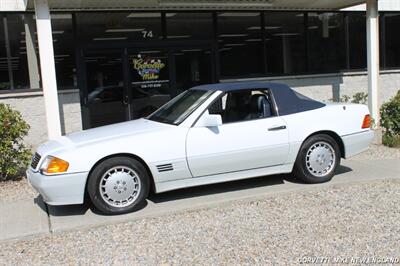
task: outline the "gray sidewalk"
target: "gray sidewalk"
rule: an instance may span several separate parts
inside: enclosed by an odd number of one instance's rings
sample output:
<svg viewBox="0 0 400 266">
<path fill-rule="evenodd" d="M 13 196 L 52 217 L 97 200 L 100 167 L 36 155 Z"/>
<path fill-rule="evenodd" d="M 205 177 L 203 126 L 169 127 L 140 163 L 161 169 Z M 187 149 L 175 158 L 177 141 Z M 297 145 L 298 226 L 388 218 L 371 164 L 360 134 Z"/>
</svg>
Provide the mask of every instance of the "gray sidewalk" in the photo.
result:
<svg viewBox="0 0 400 266">
<path fill-rule="evenodd" d="M 315 185 L 309 185 L 298 183 L 289 176 L 277 176 L 265 177 L 187 189 L 169 192 L 157 195 L 152 195 L 145 206 L 139 211 L 125 215 L 113 216 L 104 216 L 93 211 L 87 206 L 64 206 L 58 207 L 46 206 L 39 198 L 11 203 L 0 203 L 0 240 L 4 240 L 54 232 L 87 228 L 107 224 L 124 222 L 149 217 L 153 217 L 191 209 L 211 207 L 239 200 L 251 200 L 263 198 L 272 194 L 311 189 L 317 189 L 336 184 L 343 184 L 380 179 L 400 178 L 400 159 L 385 160 L 343 160 L 332 182 Z"/>
</svg>

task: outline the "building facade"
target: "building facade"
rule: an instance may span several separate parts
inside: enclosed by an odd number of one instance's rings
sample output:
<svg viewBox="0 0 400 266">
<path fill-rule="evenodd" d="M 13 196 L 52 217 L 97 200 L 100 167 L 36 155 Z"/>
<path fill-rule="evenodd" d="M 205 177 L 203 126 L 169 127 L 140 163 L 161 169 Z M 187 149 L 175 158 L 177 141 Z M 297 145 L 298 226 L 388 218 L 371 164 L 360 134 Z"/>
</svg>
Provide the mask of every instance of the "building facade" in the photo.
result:
<svg viewBox="0 0 400 266">
<path fill-rule="evenodd" d="M 20 110 L 32 128 L 27 142 L 34 147 L 48 138 L 45 124 L 48 118 L 43 90 L 44 61 L 49 55 L 53 59 L 56 79 L 61 130 L 64 134 L 85 129 L 134 119 L 145 116 L 184 90 L 199 84 L 243 80 L 267 80 L 287 83 L 303 93 L 320 100 L 338 102 L 343 95 L 350 96 L 358 92 L 368 92 L 367 58 L 367 22 L 365 5 L 336 9 L 315 6 L 293 9 L 276 9 L 269 5 L 234 7 L 227 2 L 225 6 L 213 6 L 176 8 L 185 5 L 184 1 L 167 8 L 136 7 L 102 8 L 84 8 L 77 6 L 65 6 L 51 9 L 52 55 L 39 47 L 37 11 L 28 1 L 25 5 L 20 2 L 2 0 L 0 19 L 0 100 Z M 380 0 L 379 25 L 380 81 L 379 102 L 387 100 L 400 89 L 400 5 L 400 1 Z M 365 1 L 352 1 L 358 3 Z"/>
</svg>

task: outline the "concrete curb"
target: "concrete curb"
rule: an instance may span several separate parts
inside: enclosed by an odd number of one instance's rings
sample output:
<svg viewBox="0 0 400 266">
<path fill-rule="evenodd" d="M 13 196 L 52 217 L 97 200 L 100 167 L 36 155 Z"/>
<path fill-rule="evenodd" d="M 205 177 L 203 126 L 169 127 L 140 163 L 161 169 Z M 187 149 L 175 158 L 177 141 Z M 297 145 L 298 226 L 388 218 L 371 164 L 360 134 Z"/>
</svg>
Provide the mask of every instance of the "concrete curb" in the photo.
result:
<svg viewBox="0 0 400 266">
<path fill-rule="evenodd" d="M 49 218 L 45 210 L 46 206 L 40 198 L 36 199 L 12 202 L 4 202 L 0 203 L 0 241 L 3 240 L 39 235 L 49 234 Z"/>
<path fill-rule="evenodd" d="M 46 206 L 40 198 L 34 200 L 20 201 L 13 203 L 1 203 L 0 208 L 0 241 L 12 240 L 35 236 L 97 227 L 106 225 L 133 221 L 146 218 L 158 217 L 190 210 L 204 209 L 227 205 L 237 201 L 251 201 L 264 199 L 270 196 L 281 194 L 322 189 L 332 186 L 346 186 L 352 184 L 369 182 L 374 180 L 395 179 L 400 179 L 400 158 L 391 160 L 344 160 L 332 181 L 324 184 L 309 185 L 298 183 L 289 175 L 284 175 L 257 178 L 181 190 L 151 196 L 147 202 L 147 206 L 136 212 L 123 215 L 113 216 L 100 215 L 86 206 L 77 205 L 73 206 Z"/>
</svg>

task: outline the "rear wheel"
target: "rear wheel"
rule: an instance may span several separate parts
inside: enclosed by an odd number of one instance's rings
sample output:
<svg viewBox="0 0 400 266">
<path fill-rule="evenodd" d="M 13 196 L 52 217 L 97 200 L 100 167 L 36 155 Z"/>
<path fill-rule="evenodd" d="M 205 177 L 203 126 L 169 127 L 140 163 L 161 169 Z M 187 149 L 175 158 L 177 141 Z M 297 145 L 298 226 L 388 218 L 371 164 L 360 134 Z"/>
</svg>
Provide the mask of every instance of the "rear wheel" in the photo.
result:
<svg viewBox="0 0 400 266">
<path fill-rule="evenodd" d="M 307 183 L 319 183 L 326 182 L 332 179 L 333 176 L 337 167 L 340 163 L 340 152 L 339 147 L 335 140 L 328 135 L 320 134 L 319 135 L 315 135 L 307 139 L 302 146 L 297 157 L 293 173 L 298 178 Z"/>
<path fill-rule="evenodd" d="M 136 210 L 143 204 L 147 197 L 149 192 L 149 176 L 146 169 L 139 161 L 126 157 L 114 157 L 105 160 L 95 167 L 89 177 L 87 189 L 92 202 L 97 209 L 107 214 L 118 214 L 130 212 Z"/>
</svg>

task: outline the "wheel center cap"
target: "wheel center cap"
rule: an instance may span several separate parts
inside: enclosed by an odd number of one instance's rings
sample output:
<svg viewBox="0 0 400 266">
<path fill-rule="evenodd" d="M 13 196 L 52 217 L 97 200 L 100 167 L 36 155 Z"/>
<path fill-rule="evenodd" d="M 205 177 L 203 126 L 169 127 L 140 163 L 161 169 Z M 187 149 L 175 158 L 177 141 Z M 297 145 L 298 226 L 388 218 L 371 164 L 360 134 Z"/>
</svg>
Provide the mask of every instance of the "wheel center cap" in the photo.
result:
<svg viewBox="0 0 400 266">
<path fill-rule="evenodd" d="M 114 187 L 113 187 L 116 192 L 119 193 L 120 193 L 127 190 L 127 186 L 125 181 L 119 180 L 114 184 Z"/>
</svg>

